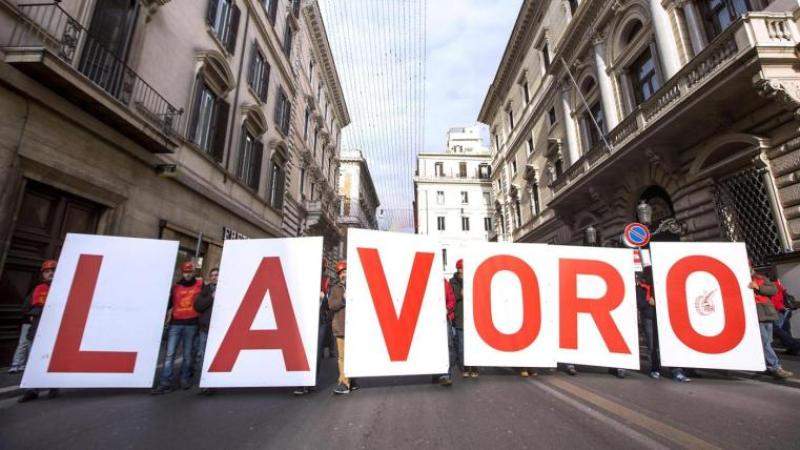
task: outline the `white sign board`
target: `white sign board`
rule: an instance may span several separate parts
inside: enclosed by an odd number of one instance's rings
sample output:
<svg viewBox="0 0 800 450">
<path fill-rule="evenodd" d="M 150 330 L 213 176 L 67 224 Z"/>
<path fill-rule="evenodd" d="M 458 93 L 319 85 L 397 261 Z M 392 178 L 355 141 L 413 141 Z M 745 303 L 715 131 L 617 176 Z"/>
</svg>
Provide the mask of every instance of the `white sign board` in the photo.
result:
<svg viewBox="0 0 800 450">
<path fill-rule="evenodd" d="M 200 387 L 250 387 L 313 386 L 315 382 L 319 311 L 319 286 L 323 241 L 320 236 L 307 238 L 231 240 L 225 241 L 200 383 Z"/>
<path fill-rule="evenodd" d="M 651 244 L 655 296 L 661 358 L 662 364 L 669 367 L 690 367 L 718 369 L 764 371 L 765 364 L 753 291 L 747 287 L 751 280 L 746 249 L 743 243 L 668 243 L 656 242 Z"/>
<path fill-rule="evenodd" d="M 65 241 L 32 347 L 21 384 L 23 388 L 64 388 L 151 387 L 160 346 L 167 304 L 178 245 L 175 241 L 141 239 L 92 235 L 68 234 Z"/>
<path fill-rule="evenodd" d="M 534 244 L 503 244 L 473 243 L 464 259 L 464 279 L 469 280 L 464 287 L 464 330 L 465 366 L 530 367 L 556 367 L 556 358 L 558 315 L 557 276 L 555 251 L 546 245 Z"/>
<path fill-rule="evenodd" d="M 638 318 L 635 291 L 635 277 L 631 250 L 593 247 L 579 247 L 559 246 L 554 248 L 558 257 L 559 303 L 559 339 L 558 362 L 639 370 L 639 359 Z"/>
<path fill-rule="evenodd" d="M 445 373 L 448 369 L 448 336 L 441 254 L 441 248 L 437 241 L 427 236 L 353 229 L 348 230 L 348 263 L 345 316 L 345 374 L 349 377 L 384 376 Z"/>
</svg>

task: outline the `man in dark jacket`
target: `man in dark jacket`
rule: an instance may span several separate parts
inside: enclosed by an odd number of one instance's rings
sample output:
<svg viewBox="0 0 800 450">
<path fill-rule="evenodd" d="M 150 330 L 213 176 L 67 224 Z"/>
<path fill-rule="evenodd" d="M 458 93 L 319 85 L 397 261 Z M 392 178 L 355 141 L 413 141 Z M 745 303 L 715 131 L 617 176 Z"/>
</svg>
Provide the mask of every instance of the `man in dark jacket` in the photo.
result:
<svg viewBox="0 0 800 450">
<path fill-rule="evenodd" d="M 295 388 L 293 395 L 304 395 L 315 389 L 319 384 L 321 368 L 321 364 L 324 356 L 324 349 L 327 345 L 330 350 L 330 354 L 334 355 L 332 340 L 333 342 L 333 336 L 331 328 L 332 314 L 328 306 L 330 287 L 330 279 L 326 273 L 327 269 L 327 263 L 323 263 L 322 269 L 323 273 L 321 280 L 319 299 L 320 304 L 319 309 L 319 321 L 318 336 L 316 374 L 315 386 L 311 388 L 303 386 Z"/>
<path fill-rule="evenodd" d="M 653 293 L 651 269 L 647 267 L 644 272 L 637 273 L 636 286 L 637 307 L 639 311 L 650 357 L 650 372 L 649 376 L 654 379 L 659 379 L 661 375 L 660 348 L 659 347 L 658 332 L 654 297 Z M 674 368 L 672 371 L 673 380 L 680 382 L 689 382 L 692 380 L 684 374 L 682 368 Z"/>
<path fill-rule="evenodd" d="M 459 259 L 456 263 L 456 271 L 450 281 L 455 297 L 454 319 L 453 323 L 455 329 L 456 363 L 461 368 L 463 377 L 478 377 L 479 373 L 477 367 L 469 367 L 464 365 L 464 343 L 463 318 L 464 314 L 463 307 L 463 290 L 464 286 L 463 277 L 463 259 Z"/>
<path fill-rule="evenodd" d="M 767 373 L 778 379 L 785 379 L 791 377 L 793 373 L 782 368 L 780 361 L 772 346 L 773 332 L 773 323 L 779 317 L 770 298 L 778 293 L 778 291 L 774 284 L 766 277 L 756 272 L 751 265 L 751 281 L 748 287 L 754 291 L 754 295 L 759 322 L 762 344 L 767 369 Z"/>
<path fill-rule="evenodd" d="M 219 268 L 214 268 L 209 272 L 207 284 L 203 288 L 194 305 L 195 311 L 199 314 L 198 321 L 198 339 L 195 340 L 197 347 L 195 350 L 196 357 L 195 368 L 195 373 L 202 373 L 202 367 L 212 313 L 219 272 Z M 200 394 L 209 394 L 213 392 L 211 388 L 201 388 Z"/>
<path fill-rule="evenodd" d="M 31 347 L 35 337 L 43 310 L 49 293 L 50 286 L 52 282 L 57 264 L 55 260 L 45 260 L 41 267 L 41 283 L 35 286 L 33 292 L 26 298 L 26 302 L 23 308 L 23 315 L 29 318 L 30 324 L 26 331 L 26 338 Z M 17 402 L 22 403 L 37 399 L 39 390 L 37 389 L 26 389 L 22 397 Z M 58 395 L 58 389 L 49 389 L 48 397 L 52 398 Z"/>
<path fill-rule="evenodd" d="M 356 389 L 351 380 L 346 377 L 344 372 L 345 332 L 346 285 L 347 266 L 345 261 L 340 261 L 336 267 L 339 281 L 332 287 L 329 300 L 329 307 L 333 314 L 332 323 L 332 331 L 337 343 L 339 377 L 337 386 L 333 392 L 338 395 L 349 394 L 351 390 Z"/>
</svg>

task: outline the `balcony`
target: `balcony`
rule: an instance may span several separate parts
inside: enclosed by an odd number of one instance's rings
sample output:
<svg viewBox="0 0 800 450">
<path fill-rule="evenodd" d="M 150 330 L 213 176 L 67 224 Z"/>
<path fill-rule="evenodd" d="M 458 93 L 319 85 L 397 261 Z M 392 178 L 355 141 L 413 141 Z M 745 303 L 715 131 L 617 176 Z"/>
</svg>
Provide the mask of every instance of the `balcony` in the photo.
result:
<svg viewBox="0 0 800 450">
<path fill-rule="evenodd" d="M 480 168 L 465 172 L 453 171 L 430 174 L 419 175 L 419 171 L 415 174 L 414 181 L 423 182 L 461 183 L 470 183 L 474 184 L 487 183 L 491 183 L 491 178 L 488 173 L 483 176 L 480 173 Z"/>
<path fill-rule="evenodd" d="M 334 245 L 338 243 L 341 238 L 331 206 L 335 206 L 335 203 L 329 194 L 326 200 L 306 200 L 304 206 L 306 213 L 306 228 L 305 235 L 311 235 L 324 236 Z"/>
<path fill-rule="evenodd" d="M 796 64 L 795 47 L 800 40 L 791 14 L 758 12 L 745 15 L 721 34 L 655 93 L 652 97 L 628 114 L 607 136 L 610 149 L 604 145 L 594 146 L 552 183 L 555 196 L 549 206 L 559 209 L 573 209 L 585 206 L 587 196 L 582 194 L 589 185 L 602 185 L 618 179 L 620 173 L 647 166 L 656 153 L 676 153 L 681 149 L 689 148 L 713 134 L 720 124 L 733 123 L 767 103 L 770 92 L 760 92 L 759 86 L 775 76 L 778 81 L 787 64 Z"/>
<path fill-rule="evenodd" d="M 108 50 L 78 21 L 72 17 L 57 3 L 18 5 L 21 15 L 8 42 L 2 44 L 6 54 L 5 61 L 43 84 L 154 153 L 170 153 L 180 145 L 184 117 L 182 108 L 178 108 L 170 103 L 115 54 Z"/>
</svg>

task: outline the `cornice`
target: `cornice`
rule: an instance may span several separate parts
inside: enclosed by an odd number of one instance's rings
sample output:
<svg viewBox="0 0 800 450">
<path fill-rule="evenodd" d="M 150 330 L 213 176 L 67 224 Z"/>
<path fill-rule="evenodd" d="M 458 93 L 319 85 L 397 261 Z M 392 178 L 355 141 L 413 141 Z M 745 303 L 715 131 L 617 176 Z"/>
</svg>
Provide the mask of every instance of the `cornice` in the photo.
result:
<svg viewBox="0 0 800 450">
<path fill-rule="evenodd" d="M 334 108 L 340 127 L 343 128 L 350 124 L 350 118 L 338 73 L 328 39 L 318 2 L 315 0 L 303 7 L 303 14 L 306 22 L 314 56 L 320 67 L 322 67 L 326 83 L 333 97 Z"/>
</svg>

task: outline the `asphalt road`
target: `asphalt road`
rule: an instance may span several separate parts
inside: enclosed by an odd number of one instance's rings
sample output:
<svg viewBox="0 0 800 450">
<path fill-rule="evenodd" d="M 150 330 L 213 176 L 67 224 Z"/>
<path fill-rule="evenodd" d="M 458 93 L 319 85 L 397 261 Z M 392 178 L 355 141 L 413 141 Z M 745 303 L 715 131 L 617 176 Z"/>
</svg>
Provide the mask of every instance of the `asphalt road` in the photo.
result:
<svg viewBox="0 0 800 450">
<path fill-rule="evenodd" d="M 210 397 L 197 395 L 197 388 L 157 397 L 131 390 L 63 390 L 61 396 L 18 405 L 15 399 L 0 400 L 0 449 L 49 448 L 93 449 L 98 448 L 184 449 L 227 448 L 323 449 L 530 448 L 800 448 L 797 423 L 800 389 L 710 373 L 685 385 L 666 379 L 652 380 L 641 374 L 631 374 L 622 381 L 599 369 L 585 369 L 573 378 L 561 372 L 540 371 L 539 376 L 526 379 L 507 369 L 485 369 L 477 380 L 457 378 L 452 388 L 430 384 L 430 377 L 415 377 L 362 380 L 363 389 L 341 397 L 331 394 L 335 376 L 335 361 L 327 358 L 323 365 L 325 386 L 307 396 L 294 397 L 288 389 L 241 389 L 221 391 Z"/>
</svg>

